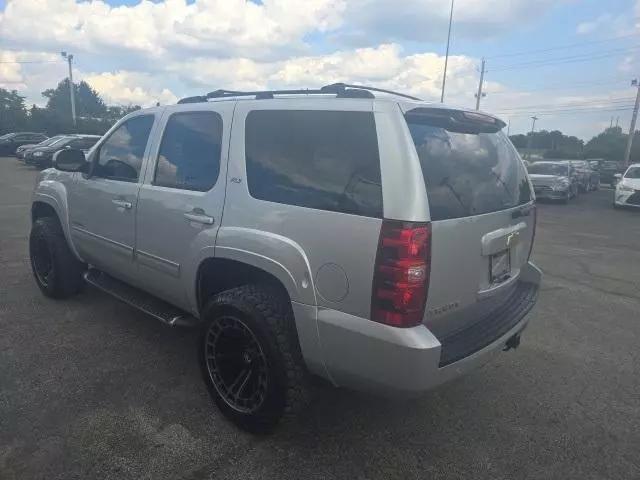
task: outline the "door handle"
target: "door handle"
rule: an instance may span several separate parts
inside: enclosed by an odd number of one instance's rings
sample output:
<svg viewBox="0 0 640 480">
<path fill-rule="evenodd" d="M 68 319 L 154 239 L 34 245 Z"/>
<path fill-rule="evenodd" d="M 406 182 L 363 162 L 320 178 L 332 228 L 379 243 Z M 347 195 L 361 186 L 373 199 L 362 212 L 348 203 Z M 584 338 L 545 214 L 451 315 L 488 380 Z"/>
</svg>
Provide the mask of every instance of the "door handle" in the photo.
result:
<svg viewBox="0 0 640 480">
<path fill-rule="evenodd" d="M 118 199 L 112 199 L 112 203 L 117 206 L 128 210 L 132 208 L 132 203 L 124 200 Z"/>
<path fill-rule="evenodd" d="M 193 222 L 201 223 L 206 225 L 210 225 L 214 224 L 214 218 L 205 214 L 203 210 L 199 208 L 196 208 L 189 212 L 184 213 L 184 217 Z"/>
</svg>

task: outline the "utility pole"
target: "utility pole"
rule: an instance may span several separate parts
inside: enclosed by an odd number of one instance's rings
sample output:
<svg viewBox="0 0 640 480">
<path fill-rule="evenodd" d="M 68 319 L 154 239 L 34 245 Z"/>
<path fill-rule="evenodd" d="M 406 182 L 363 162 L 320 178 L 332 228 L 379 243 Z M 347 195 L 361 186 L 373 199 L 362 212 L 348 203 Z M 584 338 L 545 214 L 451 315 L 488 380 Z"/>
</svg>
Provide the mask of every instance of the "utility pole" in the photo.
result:
<svg viewBox="0 0 640 480">
<path fill-rule="evenodd" d="M 71 107 L 73 125 L 75 128 L 77 124 L 76 120 L 75 99 L 74 85 L 73 82 L 72 70 L 72 66 L 73 54 L 69 54 L 65 51 L 62 51 L 60 55 L 68 61 L 69 75 L 68 77 L 69 81 Z"/>
<path fill-rule="evenodd" d="M 535 123 L 538 118 L 539 117 L 533 116 L 531 117 L 532 121 L 532 126 L 529 138 L 529 142 L 528 143 L 529 147 L 528 158 L 531 158 L 531 151 L 533 143 L 533 135 L 535 127 Z"/>
<path fill-rule="evenodd" d="M 507 130 L 507 136 L 509 136 L 510 130 L 510 126 L 511 120 L 509 117 L 508 121 Z"/>
<path fill-rule="evenodd" d="M 610 130 L 613 126 L 613 118 L 615 117 L 611 116 L 610 125 L 609 129 L 610 127 Z"/>
<path fill-rule="evenodd" d="M 481 64 L 480 78 L 479 82 L 478 91 L 476 95 L 476 110 L 479 110 L 480 105 L 480 101 L 481 99 L 485 94 L 482 93 L 484 76 L 485 70 L 485 60 L 483 56 Z"/>
<path fill-rule="evenodd" d="M 451 0 L 451 5 L 449 21 L 447 41 L 446 49 L 445 62 L 443 76 L 441 94 L 441 103 L 445 102 L 444 101 L 446 78 L 448 62 L 450 42 L 452 23 L 453 16 L 454 0 Z"/>
<path fill-rule="evenodd" d="M 631 85 L 636 87 L 637 92 L 634 109 L 633 110 L 630 128 L 625 153 L 624 160 L 624 164 L 626 168 L 629 164 L 631 149 L 634 137 L 637 118 L 640 105 L 640 82 L 638 79 L 634 79 L 631 84 Z"/>
<path fill-rule="evenodd" d="M 615 126 L 617 130 L 619 123 L 619 116 L 617 116 L 616 118 L 616 122 Z"/>
</svg>

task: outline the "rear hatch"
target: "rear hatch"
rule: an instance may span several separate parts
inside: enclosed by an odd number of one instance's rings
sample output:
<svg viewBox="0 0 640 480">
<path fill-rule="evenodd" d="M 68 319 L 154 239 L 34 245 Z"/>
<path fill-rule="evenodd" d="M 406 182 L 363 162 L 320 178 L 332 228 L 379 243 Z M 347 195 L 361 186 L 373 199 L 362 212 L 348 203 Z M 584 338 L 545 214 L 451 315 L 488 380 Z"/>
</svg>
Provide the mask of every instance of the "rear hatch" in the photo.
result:
<svg viewBox="0 0 640 480">
<path fill-rule="evenodd" d="M 501 130 L 505 123 L 492 117 L 477 113 L 441 108 L 414 108 L 404 114 L 419 157 L 426 187 L 431 218 L 432 233 L 430 282 L 424 318 L 425 325 L 440 339 L 462 330 L 488 316 L 506 303 L 514 292 L 520 272 L 528 260 L 535 230 L 535 214 L 530 183 L 522 161 L 506 135 Z"/>
</svg>

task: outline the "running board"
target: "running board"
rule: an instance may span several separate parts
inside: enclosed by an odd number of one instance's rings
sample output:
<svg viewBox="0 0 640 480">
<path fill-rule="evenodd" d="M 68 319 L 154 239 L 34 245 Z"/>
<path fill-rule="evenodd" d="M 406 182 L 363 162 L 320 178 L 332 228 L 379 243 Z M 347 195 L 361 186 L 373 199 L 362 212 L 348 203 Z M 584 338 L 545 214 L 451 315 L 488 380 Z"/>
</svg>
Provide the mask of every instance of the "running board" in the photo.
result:
<svg viewBox="0 0 640 480">
<path fill-rule="evenodd" d="M 188 313 L 156 297 L 137 288 L 131 286 L 113 277 L 106 273 L 91 267 L 84 275 L 86 282 L 94 286 L 128 304 L 144 312 L 170 326 L 196 326 L 200 321 Z"/>
</svg>

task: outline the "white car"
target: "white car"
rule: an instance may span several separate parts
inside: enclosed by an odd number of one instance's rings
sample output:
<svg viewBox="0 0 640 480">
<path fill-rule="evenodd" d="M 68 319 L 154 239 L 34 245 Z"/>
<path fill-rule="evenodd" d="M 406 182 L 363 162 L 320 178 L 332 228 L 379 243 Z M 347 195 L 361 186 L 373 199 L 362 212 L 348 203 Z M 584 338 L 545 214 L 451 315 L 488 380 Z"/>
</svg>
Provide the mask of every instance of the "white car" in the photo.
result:
<svg viewBox="0 0 640 480">
<path fill-rule="evenodd" d="M 619 180 L 615 188 L 614 203 L 614 208 L 618 208 L 624 206 L 640 207 L 640 163 L 629 166 L 623 175 L 617 174 L 616 176 Z"/>
</svg>

